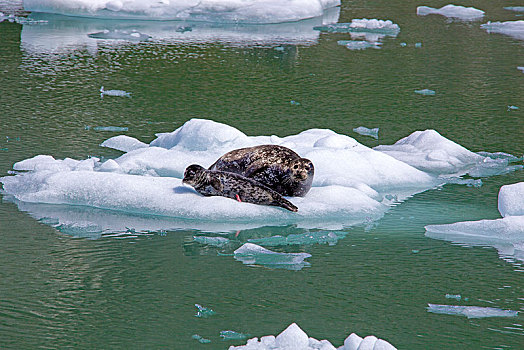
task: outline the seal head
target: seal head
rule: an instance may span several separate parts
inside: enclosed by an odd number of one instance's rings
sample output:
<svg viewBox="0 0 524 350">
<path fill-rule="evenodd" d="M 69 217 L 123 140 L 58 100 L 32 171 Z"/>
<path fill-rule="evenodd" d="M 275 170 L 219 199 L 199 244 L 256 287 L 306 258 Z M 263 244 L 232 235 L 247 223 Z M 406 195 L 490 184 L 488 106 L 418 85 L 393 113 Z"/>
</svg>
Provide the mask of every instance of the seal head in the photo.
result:
<svg viewBox="0 0 524 350">
<path fill-rule="evenodd" d="M 205 196 L 221 196 L 234 199 L 240 202 L 245 202 L 263 205 L 278 206 L 294 212 L 298 211 L 298 208 L 275 191 L 264 185 L 256 181 L 237 174 L 223 171 L 207 170 L 198 164 L 194 164 L 187 167 L 184 174 L 183 183 L 190 185 L 199 193 Z"/>
</svg>

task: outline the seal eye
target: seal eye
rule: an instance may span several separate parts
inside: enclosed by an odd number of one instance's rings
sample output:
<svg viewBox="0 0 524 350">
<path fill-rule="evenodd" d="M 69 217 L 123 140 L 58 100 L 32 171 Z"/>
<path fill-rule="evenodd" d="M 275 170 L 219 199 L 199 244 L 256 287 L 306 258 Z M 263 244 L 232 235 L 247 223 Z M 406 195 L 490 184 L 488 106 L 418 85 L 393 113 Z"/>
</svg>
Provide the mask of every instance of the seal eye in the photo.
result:
<svg viewBox="0 0 524 350">
<path fill-rule="evenodd" d="M 293 167 L 293 169 L 296 169 L 294 170 L 298 169 L 298 164 L 295 164 Z"/>
</svg>

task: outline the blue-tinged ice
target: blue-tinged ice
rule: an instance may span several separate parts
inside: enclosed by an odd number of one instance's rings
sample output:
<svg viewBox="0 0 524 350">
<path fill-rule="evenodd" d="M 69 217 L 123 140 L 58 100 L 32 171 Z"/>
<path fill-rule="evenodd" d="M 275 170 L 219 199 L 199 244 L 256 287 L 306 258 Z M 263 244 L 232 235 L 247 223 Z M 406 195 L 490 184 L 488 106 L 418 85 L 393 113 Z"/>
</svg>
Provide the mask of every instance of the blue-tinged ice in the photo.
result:
<svg viewBox="0 0 524 350">
<path fill-rule="evenodd" d="M 251 265 L 262 265 L 275 268 L 280 268 L 295 269 L 299 270 L 306 266 L 310 265 L 303 260 L 311 256 L 311 254 L 305 253 L 280 253 L 272 251 L 252 243 L 246 243 L 234 251 L 234 258 L 244 264 Z"/>
<path fill-rule="evenodd" d="M 197 242 L 201 244 L 212 245 L 218 247 L 222 247 L 228 244 L 231 241 L 227 238 L 223 237 L 218 237 L 198 236 L 194 236 L 193 239 Z"/>
<path fill-rule="evenodd" d="M 100 91 L 101 97 L 108 96 L 127 97 L 131 97 L 131 93 L 121 90 L 104 90 L 104 86 L 101 86 Z"/>
<path fill-rule="evenodd" d="M 197 334 L 193 334 L 195 335 L 192 335 L 192 339 L 194 339 L 200 342 L 201 343 L 205 344 L 207 343 L 211 343 L 211 340 L 204 338 L 201 336 Z"/>
<path fill-rule="evenodd" d="M 480 26 L 484 29 L 489 33 L 497 33 L 507 35 L 519 40 L 524 40 L 524 20 L 517 21 L 495 22 L 489 22 Z"/>
<path fill-rule="evenodd" d="M 508 112 L 509 111 L 514 110 L 518 110 L 519 108 L 518 106 L 510 105 L 507 107 Z"/>
<path fill-rule="evenodd" d="M 341 41 L 337 41 L 338 45 L 344 46 L 349 49 L 352 50 L 363 50 L 368 48 L 372 48 L 379 49 L 382 44 L 383 43 L 377 42 L 372 42 L 360 40 L 339 40 Z"/>
<path fill-rule="evenodd" d="M 518 317 L 518 311 L 509 310 L 505 310 L 497 308 L 487 307 L 467 306 L 445 305 L 432 304 L 428 304 L 427 310 L 430 312 L 439 314 L 456 315 L 465 316 L 468 318 L 475 318 L 498 317 Z"/>
<path fill-rule="evenodd" d="M 359 134 L 364 136 L 368 136 L 378 139 L 379 128 L 368 128 L 361 126 L 360 127 L 354 128 L 353 131 Z"/>
<path fill-rule="evenodd" d="M 323 32 L 338 33 L 361 32 L 367 32 L 385 34 L 390 34 L 396 36 L 400 30 L 400 27 L 396 24 L 389 20 L 369 19 L 364 18 L 362 19 L 354 19 L 349 23 L 338 23 L 315 27 L 314 29 Z"/>
<path fill-rule="evenodd" d="M 222 337 L 222 340 L 226 341 L 231 340 L 240 340 L 245 339 L 250 336 L 249 335 L 249 334 L 240 333 L 235 331 L 230 330 L 220 331 L 220 337 Z"/>
<path fill-rule="evenodd" d="M 175 20 L 189 20 L 226 23 L 277 23 L 286 22 L 321 16 L 324 10 L 340 5 L 340 0 L 297 0 L 293 1 L 267 0 L 245 0 L 241 1 L 221 0 L 207 0 L 203 1 L 189 0 L 129 0 L 125 1 L 111 0 L 24 0 L 24 9 L 33 12 L 43 12 L 74 16 L 120 19 Z"/>
<path fill-rule="evenodd" d="M 231 346 L 228 350 L 320 350 L 337 350 L 329 340 L 318 340 L 307 335 L 296 323 L 291 323 L 286 329 L 276 336 L 270 335 L 259 338 L 253 338 L 248 340 L 246 345 L 238 346 Z M 396 350 L 396 348 L 385 340 L 372 336 L 368 336 L 363 338 L 353 333 L 345 339 L 343 345 L 337 348 L 340 350 Z"/>
<path fill-rule="evenodd" d="M 138 140 L 134 138 L 124 135 L 118 135 L 104 141 L 100 146 L 115 149 L 124 152 L 128 152 L 136 150 L 141 148 L 145 148 L 149 147 L 149 145 Z"/>
<path fill-rule="evenodd" d="M 131 31 L 131 32 L 123 30 L 118 30 L 105 30 L 100 32 L 92 33 L 88 34 L 88 37 L 96 39 L 115 40 L 140 41 L 148 41 L 151 37 L 150 35 L 144 34 L 137 31 Z"/>
<path fill-rule="evenodd" d="M 85 238 L 96 239 L 101 237 L 103 230 L 99 225 L 91 222 L 75 222 L 71 223 L 66 223 L 60 224 L 54 227 L 59 231 L 76 238 Z"/>
<path fill-rule="evenodd" d="M 335 245 L 338 241 L 346 236 L 348 232 L 319 231 L 321 232 L 308 232 L 300 234 L 291 234 L 287 236 L 282 236 L 278 235 L 269 237 L 253 239 L 249 239 L 248 242 L 263 246 L 274 246 L 297 245 L 326 244 L 331 245 Z"/>
<path fill-rule="evenodd" d="M 426 226 L 426 236 L 431 238 L 445 240 L 456 243 L 465 244 L 473 246 L 490 246 L 497 249 L 500 256 L 504 258 L 508 257 L 514 259 L 524 261 L 524 182 L 502 186 L 499 192 L 498 201 L 498 209 L 502 218 L 491 220 L 467 221 L 449 224 L 433 225 Z"/>
<path fill-rule="evenodd" d="M 119 132 L 128 131 L 128 127 L 109 126 L 95 126 L 97 127 L 86 126 L 85 129 L 87 130 L 102 131 Z"/>
<path fill-rule="evenodd" d="M 516 68 L 524 73 L 524 66 L 519 66 Z"/>
<path fill-rule="evenodd" d="M 432 96 L 436 94 L 437 93 L 433 90 L 427 89 L 422 89 L 420 90 L 416 90 L 414 91 L 415 93 L 427 96 Z"/>
<path fill-rule="evenodd" d="M 421 6 L 417 7 L 417 15 L 422 16 L 433 14 L 441 15 L 446 17 L 458 19 L 468 21 L 478 20 L 482 19 L 485 13 L 484 11 L 471 7 L 466 7 L 449 4 L 439 9 L 434 8 L 426 6 Z"/>
<path fill-rule="evenodd" d="M 447 294 L 444 296 L 448 299 L 454 299 L 460 301 L 462 297 L 461 296 L 460 294 Z"/>
<path fill-rule="evenodd" d="M 504 9 L 517 12 L 524 12 L 524 6 L 512 6 L 508 7 L 504 7 Z"/>
<path fill-rule="evenodd" d="M 207 318 L 216 314 L 216 312 L 209 308 L 203 306 L 199 304 L 195 304 L 195 306 L 197 309 L 198 310 L 195 316 L 201 318 Z"/>
</svg>

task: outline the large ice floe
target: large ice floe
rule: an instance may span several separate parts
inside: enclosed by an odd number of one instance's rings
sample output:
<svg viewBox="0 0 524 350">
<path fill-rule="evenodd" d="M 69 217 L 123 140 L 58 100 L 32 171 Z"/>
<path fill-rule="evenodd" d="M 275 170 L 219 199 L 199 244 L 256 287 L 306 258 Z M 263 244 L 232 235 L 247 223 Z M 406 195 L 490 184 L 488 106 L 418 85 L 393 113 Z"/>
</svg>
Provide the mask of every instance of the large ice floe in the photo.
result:
<svg viewBox="0 0 524 350">
<path fill-rule="evenodd" d="M 21 39 L 21 46 L 24 52 L 32 55 L 53 54 L 60 54 L 80 49 L 85 50 L 94 55 L 98 52 L 99 46 L 114 46 L 135 45 L 145 40 L 154 42 L 198 45 L 204 43 L 221 43 L 228 46 L 271 45 L 312 45 L 318 41 L 319 33 L 313 27 L 338 22 L 340 7 L 333 7 L 323 12 L 321 16 L 294 22 L 252 25 L 253 24 L 200 22 L 188 19 L 181 21 L 127 20 L 114 19 L 109 21 L 99 18 L 73 17 L 43 13 L 31 13 L 27 20 L 36 23 L 44 22 L 47 24 L 35 25 L 23 25 Z"/>
<path fill-rule="evenodd" d="M 504 34 L 512 37 L 519 40 L 524 40 L 524 20 L 517 21 L 495 22 L 489 22 L 480 26 L 484 29 L 489 33 L 495 33 Z"/>
<path fill-rule="evenodd" d="M 445 240 L 457 243 L 475 246 L 491 246 L 497 249 L 501 257 L 506 258 L 510 258 L 524 261 L 524 182 L 502 186 L 499 192 L 498 203 L 498 208 L 502 218 L 491 220 L 468 221 L 449 224 L 435 225 L 430 225 L 426 226 L 426 236 L 437 239 Z"/>
<path fill-rule="evenodd" d="M 482 19 L 485 13 L 484 11 L 472 7 L 456 6 L 458 5 L 449 4 L 438 9 L 426 6 L 421 6 L 417 7 L 417 15 L 422 16 L 433 14 L 441 15 L 446 17 L 451 18 L 457 19 L 465 21 L 469 21 Z"/>
<path fill-rule="evenodd" d="M 415 133 L 393 145 L 372 149 L 361 144 L 351 137 L 325 129 L 311 129 L 288 137 L 266 136 L 248 136 L 232 126 L 201 119 L 191 119 L 174 131 L 160 134 L 149 145 L 122 134 L 107 140 L 101 145 L 126 152 L 118 158 L 103 160 L 94 157 L 82 160 L 56 159 L 49 155 L 40 155 L 13 164 L 14 174 L 0 178 L 5 197 L 16 202 L 20 209 L 28 212 L 34 217 L 70 234 L 84 236 L 91 234 L 96 238 L 101 234 L 184 229 L 196 229 L 209 232 L 228 232 L 270 225 L 276 226 L 293 225 L 299 228 L 336 230 L 355 225 L 366 225 L 381 218 L 390 207 L 414 194 L 434 187 L 468 173 L 495 175 L 519 166 L 509 164 L 509 155 L 476 154 L 430 130 Z M 207 167 L 222 155 L 234 149 L 263 144 L 275 144 L 289 147 L 303 157 L 310 159 L 316 165 L 312 190 L 304 197 L 287 198 L 300 209 L 296 214 L 280 208 L 242 203 L 223 197 L 204 197 L 181 181 L 185 168 L 194 163 Z"/>
<path fill-rule="evenodd" d="M 289 326 L 277 336 L 270 335 L 259 338 L 253 338 L 248 340 L 246 345 L 238 346 L 231 346 L 228 350 L 320 350 L 394 350 L 396 348 L 388 342 L 371 335 L 363 338 L 354 333 L 347 337 L 342 346 L 336 348 L 327 340 L 319 340 L 309 337 L 295 322 Z"/>
<path fill-rule="evenodd" d="M 340 5 L 340 0 L 160 0 L 128 0 L 124 1 L 118 0 L 24 0 L 24 7 L 26 11 L 51 13 L 65 15 L 103 18 L 173 20 L 190 20 L 214 22 L 239 23 L 277 23 L 286 22 L 321 16 L 325 9 Z"/>
</svg>

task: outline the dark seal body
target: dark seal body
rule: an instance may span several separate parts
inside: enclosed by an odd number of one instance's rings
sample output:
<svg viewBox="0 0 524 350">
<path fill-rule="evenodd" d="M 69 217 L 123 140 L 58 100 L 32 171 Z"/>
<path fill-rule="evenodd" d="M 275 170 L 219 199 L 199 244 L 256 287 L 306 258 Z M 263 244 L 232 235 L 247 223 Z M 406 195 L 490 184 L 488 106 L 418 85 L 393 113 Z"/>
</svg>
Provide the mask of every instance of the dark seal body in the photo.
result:
<svg viewBox="0 0 524 350">
<path fill-rule="evenodd" d="M 310 189 L 312 184 L 314 173 L 314 167 L 311 161 L 301 157 L 296 153 L 290 149 L 282 146 L 274 145 L 261 145 L 259 146 L 237 149 L 229 152 L 220 157 L 215 163 L 210 166 L 209 170 L 217 170 L 235 173 L 252 179 L 263 184 L 284 196 L 305 196 Z"/>
<path fill-rule="evenodd" d="M 194 164 L 187 167 L 184 174 L 183 182 L 194 187 L 196 191 L 205 196 L 221 196 L 230 198 L 245 202 L 263 205 L 278 206 L 294 212 L 298 211 L 298 208 L 275 191 L 262 184 L 259 183 L 252 179 L 247 178 L 237 174 L 223 171 L 207 170 L 199 165 Z"/>
</svg>

